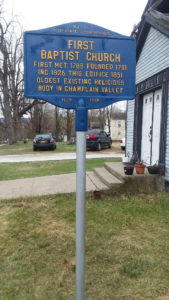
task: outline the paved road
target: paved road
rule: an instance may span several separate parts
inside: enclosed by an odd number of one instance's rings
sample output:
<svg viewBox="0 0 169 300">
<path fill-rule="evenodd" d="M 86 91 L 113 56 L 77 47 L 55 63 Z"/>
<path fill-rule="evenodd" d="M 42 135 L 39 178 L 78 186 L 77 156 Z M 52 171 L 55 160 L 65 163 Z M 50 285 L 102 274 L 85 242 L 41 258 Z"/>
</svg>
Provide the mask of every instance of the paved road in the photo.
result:
<svg viewBox="0 0 169 300">
<path fill-rule="evenodd" d="M 24 162 L 43 161 L 70 160 L 75 160 L 76 158 L 76 153 L 55 153 L 47 154 L 43 153 L 39 154 L 35 153 L 37 154 L 32 154 L 12 155 L 0 155 L 0 163 L 7 162 Z M 111 158 L 124 157 L 124 154 L 120 152 L 108 152 L 102 151 L 100 152 L 88 152 L 86 153 L 86 157 L 87 159 L 100 158 Z"/>
</svg>

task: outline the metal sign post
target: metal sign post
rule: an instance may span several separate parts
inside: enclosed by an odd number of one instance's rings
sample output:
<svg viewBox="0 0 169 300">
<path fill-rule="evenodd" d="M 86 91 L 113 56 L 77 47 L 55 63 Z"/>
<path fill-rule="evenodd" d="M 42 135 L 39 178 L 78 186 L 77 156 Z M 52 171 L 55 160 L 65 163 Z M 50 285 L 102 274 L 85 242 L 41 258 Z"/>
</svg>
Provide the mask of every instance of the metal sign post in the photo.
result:
<svg viewBox="0 0 169 300">
<path fill-rule="evenodd" d="M 76 193 L 76 299 L 79 300 L 83 300 L 84 298 L 84 293 L 85 271 L 85 201 L 86 179 L 86 141 L 85 132 L 79 131 L 76 132 L 77 142 L 77 147 L 76 151 L 77 155 L 76 168 L 76 186 L 77 184 Z"/>
<path fill-rule="evenodd" d="M 76 162 L 76 300 L 84 300 L 85 273 L 85 202 L 86 180 L 86 138 L 85 133 L 87 129 L 87 111 L 84 107 L 85 103 L 84 99 L 79 99 L 79 109 L 76 110 L 76 155 L 77 153 Z"/>
<path fill-rule="evenodd" d="M 84 300 L 85 252 L 85 190 L 86 170 L 85 166 L 86 158 L 86 144 L 85 133 L 87 129 L 87 117 L 88 109 L 99 109 L 121 100 L 132 100 L 135 96 L 135 76 L 136 54 L 136 43 L 134 37 L 128 37 L 92 24 L 80 22 L 75 22 L 36 31 L 28 31 L 24 33 L 24 93 L 27 98 L 34 98 L 41 99 L 61 108 L 70 109 L 74 109 L 76 113 L 77 154 L 76 207 L 76 300 Z"/>
</svg>

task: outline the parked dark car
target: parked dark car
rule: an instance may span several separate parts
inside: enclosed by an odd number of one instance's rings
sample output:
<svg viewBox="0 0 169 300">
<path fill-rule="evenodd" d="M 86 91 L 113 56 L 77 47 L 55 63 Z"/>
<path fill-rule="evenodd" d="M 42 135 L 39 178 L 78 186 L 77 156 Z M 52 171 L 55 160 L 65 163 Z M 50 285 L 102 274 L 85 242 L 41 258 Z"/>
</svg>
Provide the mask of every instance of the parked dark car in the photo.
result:
<svg viewBox="0 0 169 300">
<path fill-rule="evenodd" d="M 39 150 L 44 149 L 48 150 L 46 149 L 52 150 L 56 149 L 56 144 L 54 138 L 51 134 L 38 134 L 34 137 L 33 142 L 33 150 L 35 151 L 39 149 Z"/>
<path fill-rule="evenodd" d="M 90 129 L 92 130 L 88 130 L 88 132 L 86 134 L 86 148 L 89 149 L 94 149 L 99 151 L 103 148 L 107 148 L 105 147 L 111 148 L 112 140 L 110 136 L 110 134 L 106 133 L 106 132 L 99 129 Z"/>
</svg>

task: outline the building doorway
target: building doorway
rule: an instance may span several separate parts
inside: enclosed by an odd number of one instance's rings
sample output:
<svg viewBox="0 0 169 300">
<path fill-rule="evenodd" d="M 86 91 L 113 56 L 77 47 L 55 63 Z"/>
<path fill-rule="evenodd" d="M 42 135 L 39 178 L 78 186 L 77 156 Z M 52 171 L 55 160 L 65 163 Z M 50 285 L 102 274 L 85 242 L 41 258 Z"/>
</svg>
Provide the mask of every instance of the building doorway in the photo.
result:
<svg viewBox="0 0 169 300">
<path fill-rule="evenodd" d="M 144 162 L 149 165 L 152 165 L 159 161 L 160 147 L 160 140 L 161 118 L 161 113 L 162 93 L 162 89 L 160 89 L 153 92 L 147 94 L 143 96 L 143 106 L 142 131 L 141 152 L 141 157 Z"/>
</svg>

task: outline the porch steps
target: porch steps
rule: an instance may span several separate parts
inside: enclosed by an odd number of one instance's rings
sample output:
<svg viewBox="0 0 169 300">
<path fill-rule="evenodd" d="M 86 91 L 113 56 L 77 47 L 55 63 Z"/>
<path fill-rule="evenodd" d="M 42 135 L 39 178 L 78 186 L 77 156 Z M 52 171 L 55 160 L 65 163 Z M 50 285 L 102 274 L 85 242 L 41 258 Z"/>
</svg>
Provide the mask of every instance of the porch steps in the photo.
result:
<svg viewBox="0 0 169 300">
<path fill-rule="evenodd" d="M 121 162 L 119 162 L 113 163 L 115 162 L 110 162 L 108 163 L 104 163 L 104 168 L 114 176 L 120 180 L 121 181 L 123 181 L 125 176 L 124 171 L 124 170 L 123 166 Z"/>
<path fill-rule="evenodd" d="M 100 179 L 94 172 L 90 171 L 89 173 L 89 170 L 86 174 L 87 176 L 93 184 L 95 186 L 96 190 L 108 190 L 108 186 L 101 180 Z"/>
<path fill-rule="evenodd" d="M 118 185 L 122 184 L 122 181 L 121 181 L 116 177 L 109 172 L 105 167 L 101 167 L 103 168 L 95 168 L 94 170 L 94 174 L 109 188 L 116 186 L 120 186 Z"/>
<path fill-rule="evenodd" d="M 165 189 L 165 181 L 164 176 L 158 175 L 160 174 L 154 175 L 152 175 L 148 173 L 147 169 L 146 168 L 144 175 L 137 175 L 134 169 L 133 175 L 125 175 L 124 170 L 124 165 L 120 162 L 106 162 L 102 168 L 96 168 L 95 167 L 94 172 L 87 172 L 87 174 L 93 183 L 96 187 L 97 190 L 105 190 L 113 188 L 114 189 L 119 188 L 120 186 L 127 190 L 132 192 L 137 190 L 141 192 L 144 192 L 161 191 Z"/>
</svg>

